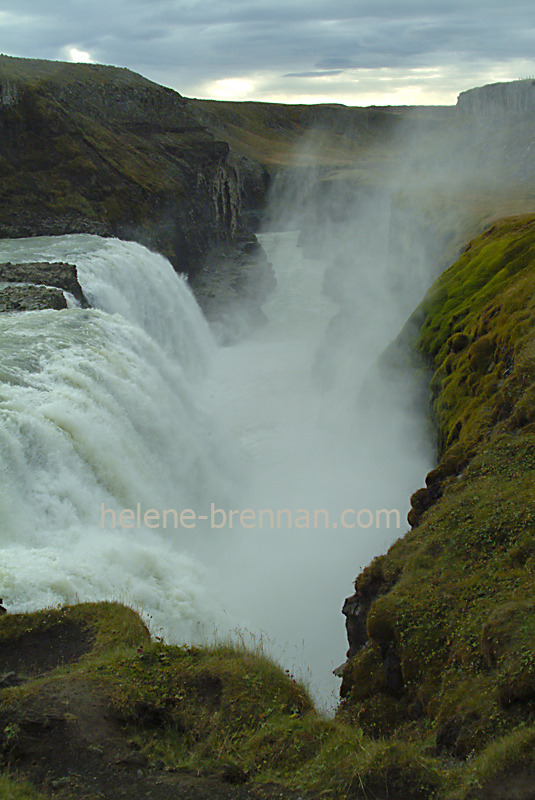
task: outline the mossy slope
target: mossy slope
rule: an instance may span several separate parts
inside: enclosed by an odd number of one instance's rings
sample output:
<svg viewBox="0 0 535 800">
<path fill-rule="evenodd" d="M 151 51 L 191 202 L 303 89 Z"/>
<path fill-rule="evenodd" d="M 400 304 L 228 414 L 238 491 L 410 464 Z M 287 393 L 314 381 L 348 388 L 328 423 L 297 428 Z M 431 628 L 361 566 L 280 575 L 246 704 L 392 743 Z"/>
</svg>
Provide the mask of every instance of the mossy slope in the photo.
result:
<svg viewBox="0 0 535 800">
<path fill-rule="evenodd" d="M 466 786 L 453 788 L 451 797 L 478 796 L 475 786 L 518 768 L 532 770 L 526 747 L 514 746 L 516 740 L 532 739 L 535 708 L 535 500 L 533 492 L 535 467 L 535 216 L 526 216 L 500 221 L 470 244 L 460 258 L 435 282 L 406 330 L 418 329 L 415 343 L 435 372 L 432 379 L 433 409 L 438 424 L 440 461 L 414 499 L 416 507 L 427 492 L 431 501 L 412 520 L 418 526 L 393 545 L 387 554 L 376 559 L 356 581 L 357 596 L 363 598 L 371 585 L 375 596 L 366 621 L 368 641 L 346 668 L 344 712 L 371 734 L 423 743 L 423 752 L 432 752 L 446 760 L 456 758 Z"/>
</svg>

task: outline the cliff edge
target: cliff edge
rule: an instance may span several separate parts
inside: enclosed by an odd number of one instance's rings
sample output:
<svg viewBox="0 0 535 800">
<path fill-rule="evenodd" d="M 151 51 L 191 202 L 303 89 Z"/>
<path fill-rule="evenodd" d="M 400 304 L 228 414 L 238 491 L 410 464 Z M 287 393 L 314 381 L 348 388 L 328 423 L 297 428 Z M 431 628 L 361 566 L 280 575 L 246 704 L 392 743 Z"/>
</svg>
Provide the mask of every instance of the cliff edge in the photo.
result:
<svg viewBox="0 0 535 800">
<path fill-rule="evenodd" d="M 457 108 L 461 113 L 475 114 L 484 116 L 528 114 L 533 115 L 535 111 L 535 79 L 531 78 L 521 79 L 521 80 L 497 83 L 475 88 L 462 92 L 458 97 Z"/>
</svg>

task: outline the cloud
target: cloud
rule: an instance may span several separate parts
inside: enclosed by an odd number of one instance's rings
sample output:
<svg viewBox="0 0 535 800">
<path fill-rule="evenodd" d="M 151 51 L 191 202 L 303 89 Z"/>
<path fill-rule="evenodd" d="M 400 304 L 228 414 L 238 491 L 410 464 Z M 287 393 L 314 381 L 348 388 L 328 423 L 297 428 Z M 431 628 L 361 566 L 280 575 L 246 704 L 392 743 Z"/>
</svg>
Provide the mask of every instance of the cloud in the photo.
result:
<svg viewBox="0 0 535 800">
<path fill-rule="evenodd" d="M 355 80 L 369 87 L 372 76 L 377 75 L 376 92 L 380 91 L 384 69 L 393 77 L 400 71 L 416 82 L 419 98 L 445 96 L 444 88 L 430 92 L 429 81 L 418 77 L 416 69 L 437 68 L 445 79 L 467 78 L 471 83 L 487 73 L 508 76 L 517 62 L 525 65 L 525 75 L 535 72 L 532 7 L 521 0 L 511 0 L 506 9 L 496 0 L 474 0 L 469 4 L 459 1 L 386 0 L 378 4 L 375 0 L 295 0 L 290 4 L 281 0 L 151 0 L 118 0 L 111 4 L 104 0 L 50 0 L 45 5 L 37 0 L 19 0 L 15 10 L 0 0 L 0 16 L 4 52 L 29 57 L 65 59 L 65 48 L 71 47 L 99 62 L 125 66 L 173 87 L 185 95 L 199 95 L 206 87 L 222 81 L 226 92 L 234 85 L 237 97 L 249 92 L 250 86 L 270 85 L 277 96 L 316 96 L 323 79 L 339 78 L 339 84 L 329 84 L 337 99 L 347 94 L 348 82 L 353 83 L 351 96 L 366 98 L 371 94 L 354 95 Z M 450 84 L 447 97 L 454 99 L 457 92 L 468 86 Z"/>
<path fill-rule="evenodd" d="M 78 49 L 73 46 L 66 46 L 63 51 L 67 59 L 72 62 L 83 63 L 94 63 L 94 60 L 91 56 L 89 52 Z"/>
<path fill-rule="evenodd" d="M 345 71 L 340 69 L 336 70 L 334 69 L 332 70 L 323 70 L 325 71 L 315 70 L 306 72 L 296 73 L 287 73 L 282 76 L 284 78 L 290 78 L 294 77 L 303 78 L 313 78 L 329 76 L 338 75 L 342 74 Z"/>
<path fill-rule="evenodd" d="M 330 58 L 325 58 L 319 61 L 314 65 L 316 69 L 333 70 L 341 70 L 350 68 L 356 65 L 350 60 L 345 58 L 335 57 Z"/>
</svg>

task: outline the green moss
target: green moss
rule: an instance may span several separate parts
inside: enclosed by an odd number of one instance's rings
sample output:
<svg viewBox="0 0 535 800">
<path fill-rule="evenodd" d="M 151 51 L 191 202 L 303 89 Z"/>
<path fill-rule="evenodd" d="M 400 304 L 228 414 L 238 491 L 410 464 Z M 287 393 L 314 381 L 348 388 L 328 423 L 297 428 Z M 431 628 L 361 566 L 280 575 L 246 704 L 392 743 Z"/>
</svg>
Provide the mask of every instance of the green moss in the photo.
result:
<svg viewBox="0 0 535 800">
<path fill-rule="evenodd" d="M 45 796 L 39 792 L 25 779 L 12 774 L 0 774 L 0 795 L 3 800 L 45 800 Z"/>
<path fill-rule="evenodd" d="M 88 603 L 73 606 L 67 606 L 22 614 L 7 614 L 0 617 L 0 644 L 12 643 L 29 633 L 45 633 L 67 623 L 76 623 L 91 633 L 93 640 L 91 649 L 93 653 L 107 652 L 118 647 L 140 647 L 151 639 L 147 628 L 135 612 L 121 604 L 110 602 Z"/>
<path fill-rule="evenodd" d="M 473 242 L 458 261 L 444 273 L 429 292 L 418 312 L 426 317 L 421 330 L 419 345 L 425 357 L 432 360 L 435 370 L 432 387 L 435 396 L 434 409 L 441 433 L 441 445 L 443 453 L 458 440 L 466 447 L 472 447 L 479 442 L 495 421 L 509 414 L 512 405 L 519 403 L 526 380 L 533 385 L 533 368 L 528 364 L 523 365 L 528 374 L 522 382 L 513 366 L 530 340 L 535 306 L 535 236 L 535 221 L 530 215 L 498 223 Z M 510 420 L 517 427 L 532 421 L 531 416 L 527 419 L 519 406 L 516 421 Z"/>
<path fill-rule="evenodd" d="M 23 685 L 0 690 L 1 744 L 5 753 L 16 753 L 16 744 L 23 746 L 27 736 L 26 723 L 58 714 L 58 698 L 63 709 L 65 698 L 84 699 L 79 712 L 66 718 L 65 724 L 81 725 L 85 736 L 102 735 L 103 728 L 92 717 L 102 712 L 117 725 L 103 746 L 117 749 L 117 758 L 124 757 L 125 745 L 136 747 L 151 765 L 160 759 L 174 772 L 210 775 L 232 782 L 267 782 L 302 791 L 328 792 L 332 797 L 365 796 L 388 792 L 388 797 L 409 798 L 434 797 L 441 769 L 439 760 L 419 753 L 415 745 L 407 742 L 386 743 L 377 739 L 397 715 L 408 712 L 395 699 L 383 694 L 375 701 L 374 715 L 362 720 L 375 738 L 370 739 L 341 712 L 339 720 L 326 719 L 315 711 L 305 688 L 263 654 L 260 646 L 253 653 L 242 646 L 222 645 L 208 647 L 172 646 L 150 641 L 145 626 L 135 613 L 117 604 L 103 602 L 17 615 L 5 615 L 0 623 L 1 642 L 11 646 L 29 633 L 56 636 L 56 645 L 61 641 L 58 626 L 75 623 L 93 634 L 91 649 L 75 661 L 26 681 Z M 38 800 L 38 795 L 20 781 L 0 780 L 0 789 L 13 790 L 13 800 Z M 89 726 L 84 725 L 84 707 L 91 708 Z"/>
<path fill-rule="evenodd" d="M 353 701 L 362 700 L 385 690 L 385 683 L 379 645 L 370 643 L 361 649 L 356 657 L 352 660 L 351 667 L 351 681 L 353 686 L 352 697 Z"/>
<path fill-rule="evenodd" d="M 468 798 L 484 798 L 489 796 L 492 790 L 494 797 L 514 797 L 519 787 L 514 785 L 516 775 L 520 776 L 519 786 L 526 785 L 526 776 L 532 777 L 535 771 L 535 727 L 529 726 L 520 728 L 513 732 L 498 738 L 487 746 L 467 767 L 460 775 L 451 775 L 447 781 L 444 796 L 445 800 L 468 800 Z M 512 782 L 507 785 L 511 778 Z"/>
<path fill-rule="evenodd" d="M 312 704 L 304 689 L 286 675 L 267 658 L 230 647 L 204 648 L 166 646 L 154 644 L 131 656 L 97 667 L 98 680 L 103 683 L 116 711 L 131 727 L 132 731 L 147 731 L 148 735 L 141 738 L 145 747 L 153 748 L 152 732 L 158 729 L 160 738 L 158 748 L 175 767 L 208 766 L 222 762 L 243 749 L 242 768 L 253 769 L 248 741 L 254 734 L 262 741 L 262 734 L 289 724 L 312 710 Z M 276 758 L 273 753 L 269 760 L 263 744 L 261 758 L 266 762 Z"/>
</svg>

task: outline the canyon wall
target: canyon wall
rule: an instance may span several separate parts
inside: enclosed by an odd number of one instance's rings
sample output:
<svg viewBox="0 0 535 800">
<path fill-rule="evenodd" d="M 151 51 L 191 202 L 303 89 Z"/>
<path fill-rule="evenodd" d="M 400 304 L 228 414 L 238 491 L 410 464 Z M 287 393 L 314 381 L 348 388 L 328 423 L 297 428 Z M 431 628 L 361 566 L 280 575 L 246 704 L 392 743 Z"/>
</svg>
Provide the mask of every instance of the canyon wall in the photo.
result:
<svg viewBox="0 0 535 800">
<path fill-rule="evenodd" d="M 458 97 L 457 106 L 458 110 L 463 113 L 484 115 L 485 116 L 500 115 L 531 114 L 535 113 L 535 79 L 528 78 L 515 81 L 487 85 L 462 92 Z"/>
</svg>

